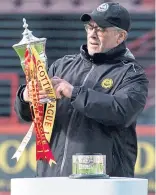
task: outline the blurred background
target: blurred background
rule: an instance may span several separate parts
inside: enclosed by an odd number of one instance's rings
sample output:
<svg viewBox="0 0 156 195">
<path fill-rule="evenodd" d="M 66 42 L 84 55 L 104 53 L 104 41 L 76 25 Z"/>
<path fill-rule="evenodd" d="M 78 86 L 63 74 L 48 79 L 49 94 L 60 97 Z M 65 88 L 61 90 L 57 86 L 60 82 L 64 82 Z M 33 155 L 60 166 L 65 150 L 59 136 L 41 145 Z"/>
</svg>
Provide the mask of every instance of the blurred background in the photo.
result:
<svg viewBox="0 0 156 195">
<path fill-rule="evenodd" d="M 55 60 L 67 54 L 71 54 L 78 53 L 81 44 L 86 43 L 86 38 L 84 28 L 82 24 L 79 20 L 81 14 L 85 12 L 89 12 L 100 4 L 109 1 L 99 0 L 0 0 L 0 11 L 0 195 L 10 195 L 10 179 L 17 177 L 34 177 L 35 173 L 35 140 L 33 136 L 21 159 L 18 163 L 10 159 L 19 145 L 30 126 L 31 125 L 19 120 L 14 111 L 14 102 L 17 89 L 20 84 L 25 83 L 25 78 L 20 63 L 19 59 L 12 47 L 12 45 L 17 43 L 22 39 L 23 25 L 22 18 L 26 18 L 29 25 L 29 29 L 33 31 L 33 35 L 37 37 L 47 37 L 46 51 L 49 65 Z M 143 66 L 149 79 L 149 93 L 147 103 L 143 112 L 139 117 L 137 126 L 138 144 L 138 156 L 135 173 L 135 176 L 149 179 L 149 195 L 154 195 L 155 183 L 155 125 L 155 9 L 154 0 L 119 0 L 117 1 L 127 8 L 130 12 L 132 20 L 132 28 L 127 41 L 127 45 L 141 65 Z"/>
</svg>

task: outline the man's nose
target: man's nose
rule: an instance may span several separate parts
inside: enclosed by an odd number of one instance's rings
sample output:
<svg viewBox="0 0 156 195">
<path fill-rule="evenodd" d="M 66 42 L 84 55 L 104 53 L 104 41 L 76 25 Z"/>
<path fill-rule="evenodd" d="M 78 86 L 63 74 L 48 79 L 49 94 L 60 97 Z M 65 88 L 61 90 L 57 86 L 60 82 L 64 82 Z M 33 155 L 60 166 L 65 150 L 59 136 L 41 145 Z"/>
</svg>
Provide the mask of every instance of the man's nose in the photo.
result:
<svg viewBox="0 0 156 195">
<path fill-rule="evenodd" d="M 91 32 L 90 35 L 91 38 L 97 38 L 97 35 L 95 27 Z"/>
</svg>

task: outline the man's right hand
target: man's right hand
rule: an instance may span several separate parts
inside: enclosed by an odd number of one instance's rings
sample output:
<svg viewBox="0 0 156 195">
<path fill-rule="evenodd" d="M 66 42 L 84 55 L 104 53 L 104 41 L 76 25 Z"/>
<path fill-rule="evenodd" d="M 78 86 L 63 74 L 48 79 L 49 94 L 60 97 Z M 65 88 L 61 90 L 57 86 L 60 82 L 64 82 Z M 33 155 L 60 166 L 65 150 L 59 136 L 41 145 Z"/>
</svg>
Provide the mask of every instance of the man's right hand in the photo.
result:
<svg viewBox="0 0 156 195">
<path fill-rule="evenodd" d="M 23 92 L 23 100 L 26 102 L 32 102 L 32 82 L 30 81 L 26 86 Z M 47 91 L 42 90 L 39 90 L 39 100 L 41 100 L 41 103 L 43 99 L 48 98 L 48 94 Z M 41 89 L 41 87 L 39 84 L 39 88 Z M 28 94 L 28 90 L 29 88 L 29 92 Z"/>
<path fill-rule="evenodd" d="M 26 86 L 23 92 L 23 100 L 26 102 L 32 102 L 32 81 L 30 81 Z M 29 88 L 29 93 L 28 91 Z"/>
<path fill-rule="evenodd" d="M 31 93 L 30 92 L 32 89 L 32 84 L 30 81 L 29 84 L 27 84 L 23 92 L 23 100 L 26 102 L 31 102 L 31 97 L 29 97 Z M 28 94 L 28 89 L 29 87 L 29 92 Z M 29 85 L 30 86 L 28 86 L 28 85 Z"/>
</svg>

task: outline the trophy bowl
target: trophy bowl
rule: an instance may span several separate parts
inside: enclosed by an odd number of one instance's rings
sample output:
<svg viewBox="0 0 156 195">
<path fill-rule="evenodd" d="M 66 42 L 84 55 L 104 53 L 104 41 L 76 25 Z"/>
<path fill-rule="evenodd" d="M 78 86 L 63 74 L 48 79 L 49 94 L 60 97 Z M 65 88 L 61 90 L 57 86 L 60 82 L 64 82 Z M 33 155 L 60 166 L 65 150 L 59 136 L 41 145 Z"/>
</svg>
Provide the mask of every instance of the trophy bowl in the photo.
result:
<svg viewBox="0 0 156 195">
<path fill-rule="evenodd" d="M 15 44 L 12 46 L 18 55 L 20 60 L 21 65 L 24 72 L 25 74 L 25 55 L 26 49 L 30 47 L 31 46 L 33 46 L 36 50 L 45 66 L 46 70 L 48 66 L 48 62 L 47 57 L 45 52 L 46 40 L 48 39 L 44 38 L 38 38 L 34 36 L 33 37 L 32 30 L 31 32 L 28 28 L 28 25 L 25 18 L 23 18 L 23 28 L 25 29 L 23 33 L 22 32 L 23 37 L 21 41 L 19 43 Z M 56 101 L 52 98 L 48 97 L 41 100 L 40 99 L 40 103 L 46 103 L 54 101 Z M 29 78 L 29 81 L 31 81 L 31 78 Z"/>
<path fill-rule="evenodd" d="M 21 65 L 24 72 L 25 72 L 25 52 L 28 45 L 33 45 L 37 51 L 45 65 L 47 66 L 47 57 L 45 52 L 46 40 L 48 39 L 44 38 L 38 38 L 32 35 L 32 30 L 31 32 L 28 28 L 28 23 L 27 25 L 26 20 L 27 19 L 23 18 L 23 28 L 25 29 L 23 33 L 22 32 L 23 37 L 21 41 L 19 43 L 15 44 L 12 46 L 18 55 L 20 59 Z"/>
</svg>

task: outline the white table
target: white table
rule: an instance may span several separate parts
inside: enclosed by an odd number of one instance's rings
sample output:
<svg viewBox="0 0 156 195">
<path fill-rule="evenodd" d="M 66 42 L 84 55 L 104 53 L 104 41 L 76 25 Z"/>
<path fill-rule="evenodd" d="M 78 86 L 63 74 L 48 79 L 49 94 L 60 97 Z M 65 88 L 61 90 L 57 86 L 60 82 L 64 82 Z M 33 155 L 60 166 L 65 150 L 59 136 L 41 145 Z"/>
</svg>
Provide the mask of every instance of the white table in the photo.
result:
<svg viewBox="0 0 156 195">
<path fill-rule="evenodd" d="M 148 180 L 146 179 L 128 178 L 122 178 L 100 179 L 70 179 L 66 177 L 50 177 L 48 178 L 29 178 L 11 179 L 11 195 L 147 195 L 148 187 Z"/>
</svg>

